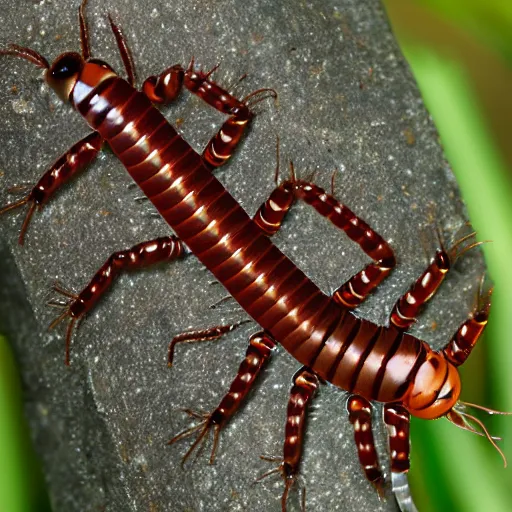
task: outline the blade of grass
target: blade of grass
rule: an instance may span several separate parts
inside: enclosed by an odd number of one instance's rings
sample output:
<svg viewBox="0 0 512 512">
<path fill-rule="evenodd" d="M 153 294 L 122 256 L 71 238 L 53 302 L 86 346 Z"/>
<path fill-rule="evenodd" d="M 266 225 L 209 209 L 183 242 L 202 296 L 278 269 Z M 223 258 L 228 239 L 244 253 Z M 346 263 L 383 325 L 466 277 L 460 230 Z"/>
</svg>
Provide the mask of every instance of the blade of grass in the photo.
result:
<svg viewBox="0 0 512 512">
<path fill-rule="evenodd" d="M 496 282 L 490 326 L 488 353 L 498 401 L 511 411 L 512 404 L 509 392 L 512 387 L 512 374 L 509 370 L 512 360 L 512 344 L 507 339 L 512 331 L 512 316 L 508 311 L 512 298 L 512 274 L 509 270 L 512 247 L 512 210 L 511 206 L 512 188 L 501 160 L 489 136 L 464 72 L 452 61 L 423 48 L 405 45 L 404 50 L 420 86 L 426 103 L 436 123 L 448 157 L 468 206 L 470 217 L 481 238 L 495 240 L 484 248 L 490 273 Z M 428 443 L 428 450 L 436 454 L 446 482 L 431 484 L 430 493 L 439 494 L 439 485 L 444 485 L 461 510 L 508 510 L 510 506 L 510 486 L 503 482 L 506 476 L 493 450 L 480 439 L 465 439 L 448 425 L 437 426 L 441 422 L 425 427 L 435 438 L 428 441 L 422 439 L 417 442 Z M 512 420 L 503 422 L 509 442 L 504 446 L 510 457 L 510 442 L 512 438 Z M 443 503 L 435 503 L 434 510 L 443 510 Z"/>
<path fill-rule="evenodd" d="M 39 466 L 32 451 L 30 439 L 22 408 L 22 393 L 14 359 L 5 339 L 0 336 L 0 512 L 42 512 L 50 510 L 43 484 Z"/>
</svg>

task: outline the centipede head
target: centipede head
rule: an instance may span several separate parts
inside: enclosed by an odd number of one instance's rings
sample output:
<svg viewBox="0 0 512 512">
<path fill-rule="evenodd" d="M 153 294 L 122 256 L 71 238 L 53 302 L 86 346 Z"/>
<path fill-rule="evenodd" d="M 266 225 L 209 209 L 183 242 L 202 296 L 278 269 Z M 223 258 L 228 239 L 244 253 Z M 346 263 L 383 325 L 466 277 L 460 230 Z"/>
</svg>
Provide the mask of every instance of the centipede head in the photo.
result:
<svg viewBox="0 0 512 512">
<path fill-rule="evenodd" d="M 481 436 L 485 436 L 501 456 L 506 467 L 506 459 L 503 453 L 496 443 L 500 438 L 491 436 L 482 421 L 468 412 L 469 407 L 475 408 L 491 414 L 512 415 L 512 414 L 491 409 L 459 400 L 461 385 L 459 373 L 455 365 L 448 361 L 443 353 L 428 351 L 425 360 L 420 366 L 409 390 L 403 399 L 403 404 L 412 415 L 424 419 L 436 419 L 444 416 L 452 423 L 458 427 Z"/>
<path fill-rule="evenodd" d="M 52 89 L 54 89 L 62 100 L 67 101 L 72 90 L 84 65 L 85 61 L 79 53 L 71 52 L 60 54 L 50 66 L 46 58 L 36 51 L 30 48 L 24 47 L 14 44 L 9 44 L 7 48 L 0 50 L 0 55 L 7 55 L 26 60 L 40 68 L 45 69 L 45 80 Z"/>
<path fill-rule="evenodd" d="M 85 63 L 81 55 L 75 52 L 67 52 L 58 56 L 46 72 L 45 79 L 48 84 L 57 94 L 63 101 L 68 101 Z"/>
<path fill-rule="evenodd" d="M 429 350 L 424 361 L 419 368 L 407 394 L 403 400 L 403 404 L 412 415 L 424 419 L 435 419 L 447 415 L 457 402 L 461 389 L 461 383 L 459 373 L 456 367 L 446 359 L 443 354 Z"/>
</svg>

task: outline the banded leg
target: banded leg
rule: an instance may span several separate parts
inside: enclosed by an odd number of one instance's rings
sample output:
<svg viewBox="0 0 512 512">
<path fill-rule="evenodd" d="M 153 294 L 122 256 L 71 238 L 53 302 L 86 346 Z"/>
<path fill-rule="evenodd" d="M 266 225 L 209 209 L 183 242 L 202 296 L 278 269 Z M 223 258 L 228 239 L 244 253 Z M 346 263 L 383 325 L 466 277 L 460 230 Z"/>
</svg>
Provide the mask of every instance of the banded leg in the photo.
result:
<svg viewBox="0 0 512 512">
<path fill-rule="evenodd" d="M 469 356 L 472 350 L 478 341 L 486 326 L 488 320 L 491 304 L 492 286 L 485 291 L 482 290 L 482 282 L 479 288 L 477 305 L 474 312 L 471 315 L 459 328 L 455 334 L 442 351 L 445 356 L 450 362 L 456 366 L 462 365 Z"/>
<path fill-rule="evenodd" d="M 172 367 L 174 358 L 174 353 L 176 345 L 180 343 L 191 343 L 216 340 L 220 338 L 225 334 L 232 331 L 237 327 L 246 323 L 250 322 L 250 319 L 233 324 L 221 325 L 205 329 L 184 332 L 174 337 L 171 341 L 168 348 L 168 367 Z"/>
<path fill-rule="evenodd" d="M 319 379 L 309 368 L 303 367 L 294 376 L 287 409 L 287 419 L 285 429 L 285 439 L 282 458 L 266 457 L 260 458 L 272 462 L 280 462 L 279 466 L 258 478 L 258 482 L 268 476 L 276 473 L 280 473 L 285 483 L 285 488 L 281 499 L 282 511 L 286 512 L 286 508 L 289 492 L 297 482 L 302 490 L 301 506 L 305 512 L 305 487 L 298 481 L 300 464 L 302 455 L 307 409 L 319 386 Z"/>
<path fill-rule="evenodd" d="M 87 312 L 93 308 L 111 285 L 114 279 L 123 271 L 141 268 L 147 266 L 166 261 L 172 261 L 182 256 L 185 252 L 185 248 L 181 240 L 174 236 L 160 238 L 135 245 L 130 249 L 113 253 L 95 274 L 87 286 L 78 294 L 70 293 L 56 284 L 53 289 L 67 298 L 65 303 L 50 301 L 49 305 L 63 309 L 63 313 L 50 324 L 50 329 L 54 327 L 69 316 L 69 322 L 66 334 L 65 364 L 69 366 L 70 345 L 73 328 L 76 322 L 82 319 Z"/>
<path fill-rule="evenodd" d="M 410 452 L 410 416 L 406 409 L 399 405 L 393 404 L 386 404 L 384 407 L 384 421 L 387 426 L 389 438 L 389 446 L 391 469 L 392 490 L 394 493 L 399 506 L 402 512 L 416 512 L 416 508 L 412 499 L 408 482 L 407 476 L 410 466 L 409 454 Z"/>
<path fill-rule="evenodd" d="M 347 405 L 347 409 L 349 413 L 349 419 L 354 428 L 354 438 L 358 454 L 358 458 L 368 480 L 374 485 L 381 496 L 384 494 L 384 479 L 380 467 L 377 453 L 375 449 L 375 444 L 372 429 L 372 407 L 369 401 L 362 397 L 357 395 L 352 395 L 348 400 Z"/>
<path fill-rule="evenodd" d="M 28 211 L 23 222 L 18 241 L 20 245 L 23 245 L 25 234 L 32 216 L 37 206 L 40 209 L 55 193 L 59 189 L 73 177 L 86 167 L 96 157 L 102 146 L 103 140 L 99 133 L 93 132 L 75 144 L 48 169 L 33 188 L 31 188 L 27 195 L 22 199 L 7 205 L 0 210 L 0 215 L 6 212 L 27 204 L 29 205 Z M 27 191 L 27 187 L 18 186 L 9 190 L 13 193 Z"/>
<path fill-rule="evenodd" d="M 214 411 L 208 414 L 196 412 L 188 409 L 186 411 L 191 417 L 201 420 L 198 424 L 181 432 L 171 439 L 167 444 L 174 444 L 182 439 L 197 435 L 194 441 L 185 454 L 182 460 L 183 465 L 198 446 L 206 441 L 207 434 L 213 429 L 214 435 L 213 444 L 209 462 L 213 464 L 221 431 L 229 420 L 240 407 L 261 371 L 268 361 L 276 344 L 266 333 L 260 332 L 251 336 L 245 356 L 233 381 L 228 391 Z"/>
<path fill-rule="evenodd" d="M 143 85 L 143 91 L 152 102 L 159 104 L 169 103 L 177 97 L 183 86 L 218 111 L 230 116 L 208 143 L 202 156 L 206 164 L 213 168 L 223 165 L 233 154 L 249 123 L 254 115 L 249 108 L 268 97 L 278 97 L 273 89 L 260 89 L 239 100 L 209 78 L 218 66 L 207 72 L 194 70 L 194 62 L 193 58 L 185 71 L 181 65 L 175 65 L 167 69 L 161 75 L 148 77 Z"/>
<path fill-rule="evenodd" d="M 292 166 L 292 178 L 280 184 L 272 193 L 269 198 L 260 208 L 254 218 L 257 225 L 268 235 L 272 235 L 278 231 L 287 213 L 296 199 L 300 199 L 311 205 L 323 216 L 327 218 L 337 227 L 345 232 L 373 261 L 334 292 L 333 297 L 337 302 L 350 309 L 354 308 L 361 304 L 370 293 L 388 276 L 396 263 L 394 254 L 388 243 L 367 224 L 349 209 L 319 187 L 309 182 L 295 179 Z"/>
<path fill-rule="evenodd" d="M 398 328 L 402 330 L 406 330 L 415 323 L 418 315 L 424 305 L 434 296 L 449 270 L 455 263 L 459 257 L 470 249 L 481 244 L 477 242 L 473 242 L 468 245 L 464 245 L 464 242 L 469 241 L 476 236 L 474 232 L 460 238 L 447 250 L 442 247 L 438 249 L 433 259 L 428 267 L 410 288 L 397 302 L 393 308 L 390 318 L 390 322 Z"/>
</svg>

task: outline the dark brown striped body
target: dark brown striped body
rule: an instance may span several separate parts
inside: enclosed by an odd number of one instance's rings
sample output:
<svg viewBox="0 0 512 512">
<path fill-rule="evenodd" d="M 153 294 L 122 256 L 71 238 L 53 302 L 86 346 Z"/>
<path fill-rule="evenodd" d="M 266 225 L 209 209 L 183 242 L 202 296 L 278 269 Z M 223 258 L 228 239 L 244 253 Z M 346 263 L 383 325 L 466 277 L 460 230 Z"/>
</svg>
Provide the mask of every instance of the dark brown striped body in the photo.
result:
<svg viewBox="0 0 512 512">
<path fill-rule="evenodd" d="M 358 215 L 314 183 L 298 179 L 290 163 L 290 179 L 279 183 L 276 169 L 276 187 L 252 220 L 213 175 L 233 154 L 254 114 L 252 107 L 265 98 L 278 98 L 275 90 L 263 87 L 240 99 L 209 78 L 218 66 L 207 72 L 195 69 L 194 58 L 186 69 L 179 63 L 144 81 L 141 93 L 135 89 L 135 68 L 126 40 L 110 14 L 108 18 L 129 81 L 122 80 L 106 63 L 92 59 L 84 12 L 87 0 L 82 0 L 79 10 L 81 53 L 63 52 L 51 64 L 35 50 L 14 44 L 0 50 L 0 54 L 21 58 L 44 70 L 46 83 L 65 101 L 70 101 L 95 131 L 76 143 L 49 168 L 34 187 L 15 186 L 8 192 L 28 194 L 0 209 L 0 215 L 26 205 L 28 209 L 18 238 L 21 245 L 34 210 L 42 207 L 58 189 L 93 161 L 106 141 L 157 210 L 178 235 L 149 240 L 111 254 L 78 295 L 56 284 L 53 290 L 65 298 L 47 303 L 62 310 L 50 328 L 67 319 L 65 364 L 70 364 L 70 345 L 74 327 L 95 306 L 117 276 L 126 271 L 148 265 L 176 260 L 186 253 L 185 244 L 216 277 L 263 330 L 252 335 L 243 361 L 219 405 L 210 413 L 185 410 L 197 423 L 171 438 L 169 444 L 194 436 L 183 462 L 208 439 L 209 432 L 214 434 L 210 463 L 214 461 L 221 430 L 237 412 L 270 359 L 278 342 L 304 366 L 294 376 L 288 404 L 283 457 L 261 457 L 280 465 L 259 478 L 279 473 L 286 483 L 281 500 L 281 512 L 286 512 L 288 495 L 295 486 L 302 493 L 301 508 L 305 510 L 305 488 L 299 475 L 307 413 L 320 382 L 328 381 L 352 393 L 346 403 L 360 462 L 367 477 L 382 494 L 385 490 L 385 479 L 378 460 L 372 429 L 372 400 L 383 402 L 383 420 L 388 428 L 392 488 L 402 512 L 417 512 L 408 487 L 410 414 L 427 420 L 446 416 L 453 424 L 475 433 L 484 433 L 499 453 L 503 455 L 481 421 L 466 412 L 468 404 L 459 401 L 461 385 L 457 367 L 465 362 L 487 324 L 492 289 L 480 282 L 477 306 L 441 351 L 433 351 L 427 344 L 407 333 L 425 304 L 435 294 L 451 266 L 465 252 L 479 244 L 471 231 L 446 248 L 437 229 L 440 246 L 426 270 L 395 304 L 386 327 L 361 319 L 354 312 L 390 273 L 397 263 L 392 246 Z M 358 245 L 372 261 L 328 297 L 270 242 L 296 200 L 304 201 Z M 199 156 L 153 106 L 173 102 L 183 88 L 228 117 Z M 168 346 L 168 365 L 172 365 L 176 345 L 218 339 L 248 320 L 176 334 Z M 475 406 L 490 413 L 498 412 Z"/>
<path fill-rule="evenodd" d="M 179 237 L 226 288 L 252 318 L 301 363 L 311 368 L 321 377 L 344 389 L 357 392 L 368 398 L 386 402 L 398 400 L 406 391 L 416 365 L 424 360 L 427 349 L 421 341 L 392 327 L 381 327 L 359 318 L 319 290 L 262 232 L 204 164 L 200 156 L 180 136 L 143 94 L 137 91 L 125 81 L 95 64 L 86 64 L 72 96 L 77 109 L 94 129 L 106 140 L 142 190 Z"/>
<path fill-rule="evenodd" d="M 417 512 L 408 487 L 410 415 L 427 419 L 445 417 L 457 426 L 476 433 L 484 433 L 502 456 L 501 452 L 481 421 L 466 412 L 467 404 L 459 401 L 461 385 L 457 367 L 465 362 L 488 322 L 491 290 L 480 283 L 476 308 L 439 352 L 407 333 L 425 304 L 435 294 L 450 268 L 462 254 L 476 245 L 474 232 L 463 235 L 446 249 L 437 230 L 440 246 L 426 270 L 395 304 L 386 327 L 361 319 L 353 312 L 389 275 L 397 263 L 392 246 L 359 216 L 311 181 L 298 180 L 290 163 L 290 179 L 279 182 L 276 168 L 276 187 L 252 220 L 213 175 L 233 154 L 254 114 L 252 107 L 265 98 L 278 98 L 274 89 L 257 89 L 241 100 L 210 78 L 217 66 L 207 72 L 195 68 L 193 58 L 186 69 L 179 63 L 144 81 L 141 93 L 135 89 L 135 67 L 125 38 L 112 17 L 108 18 L 129 81 L 121 80 L 108 64 L 92 59 L 84 12 L 87 0 L 82 0 L 79 10 L 81 53 L 63 52 L 51 64 L 34 49 L 12 44 L 0 50 L 0 54 L 21 58 L 44 70 L 46 83 L 65 101 L 70 101 L 95 131 L 76 143 L 49 168 L 34 187 L 15 186 L 8 192 L 28 194 L 0 209 L 0 215 L 26 205 L 27 211 L 18 240 L 21 245 L 33 212 L 47 202 L 58 189 L 93 161 L 106 141 L 139 186 L 177 235 L 146 241 L 111 254 L 78 295 L 56 284 L 53 289 L 66 299 L 47 302 L 62 311 L 50 328 L 67 319 L 65 362 L 69 366 L 72 331 L 122 272 L 148 265 L 176 260 L 186 253 L 185 244 L 214 275 L 263 330 L 252 335 L 243 361 L 219 405 L 210 413 L 185 410 L 197 423 L 171 438 L 169 445 L 188 437 L 196 437 L 183 458 L 183 462 L 208 439 L 210 431 L 214 434 L 210 463 L 214 461 L 221 431 L 240 407 L 270 359 L 278 342 L 304 366 L 294 376 L 287 411 L 283 457 L 261 457 L 279 465 L 259 478 L 279 473 L 285 482 L 281 503 L 282 512 L 286 512 L 288 495 L 295 486 L 302 493 L 301 508 L 305 511 L 305 488 L 299 475 L 307 413 L 319 384 L 324 380 L 352 393 L 346 403 L 360 462 L 368 480 L 383 494 L 385 486 L 372 431 L 372 400 L 383 402 L 383 420 L 388 429 L 392 489 L 402 512 Z M 327 296 L 270 242 L 296 200 L 304 201 L 358 245 L 372 261 Z M 227 117 L 200 155 L 196 153 L 153 106 L 173 102 L 184 88 Z M 176 345 L 218 339 L 248 320 L 180 333 L 169 343 L 168 364 L 172 365 Z M 498 412 L 476 406 L 491 413 Z"/>
</svg>

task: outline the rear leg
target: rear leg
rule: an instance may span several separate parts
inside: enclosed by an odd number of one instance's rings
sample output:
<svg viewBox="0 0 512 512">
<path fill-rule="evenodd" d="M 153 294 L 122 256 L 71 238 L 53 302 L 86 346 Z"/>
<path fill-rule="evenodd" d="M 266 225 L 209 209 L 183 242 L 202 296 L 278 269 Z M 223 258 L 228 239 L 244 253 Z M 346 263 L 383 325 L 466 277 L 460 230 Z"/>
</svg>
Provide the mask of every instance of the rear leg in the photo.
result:
<svg viewBox="0 0 512 512">
<path fill-rule="evenodd" d="M 410 416 L 406 409 L 399 405 L 395 404 L 386 404 L 384 407 L 384 421 L 388 430 L 388 442 L 390 456 L 391 476 L 392 490 L 396 498 L 398 504 L 402 512 L 418 512 L 412 499 L 407 476 L 410 466 L 410 461 L 409 457 L 410 451 Z"/>
<path fill-rule="evenodd" d="M 410 415 L 402 406 L 395 404 L 385 404 L 383 413 L 388 432 L 388 443 L 390 458 L 391 480 L 392 488 L 401 512 L 417 512 L 410 491 L 407 476 L 410 465 L 409 457 L 410 447 L 409 431 L 410 427 Z M 381 498 L 385 496 L 385 481 L 380 466 L 372 430 L 372 404 L 362 396 L 352 395 L 347 402 L 347 408 L 349 412 L 349 418 L 354 428 L 354 438 L 360 463 L 367 478 L 376 488 Z"/>
<path fill-rule="evenodd" d="M 305 511 L 305 500 L 306 496 L 305 485 L 301 482 L 299 472 L 302 455 L 307 409 L 319 386 L 319 379 L 309 368 L 303 367 L 294 376 L 287 409 L 287 419 L 285 427 L 285 439 L 282 458 L 276 457 L 260 457 L 264 460 L 272 462 L 279 462 L 278 467 L 266 473 L 257 479 L 257 482 L 273 474 L 279 473 L 283 478 L 285 485 L 281 501 L 282 511 L 286 512 L 288 496 L 293 487 L 297 485 L 301 491 L 301 507 L 303 512 Z"/>
<path fill-rule="evenodd" d="M 183 457 L 182 461 L 183 465 L 197 447 L 204 444 L 212 430 L 214 434 L 213 444 L 209 460 L 210 464 L 214 463 L 220 432 L 240 407 L 254 384 L 257 377 L 268 361 L 276 345 L 274 341 L 264 332 L 260 332 L 251 336 L 245 356 L 233 381 L 228 391 L 214 411 L 208 414 L 185 409 L 188 415 L 201 421 L 197 424 L 183 431 L 172 438 L 167 444 L 173 444 L 183 439 L 196 435 L 196 438 Z"/>
<path fill-rule="evenodd" d="M 374 438 L 372 430 L 372 407 L 370 402 L 361 396 L 357 395 L 352 395 L 347 402 L 347 409 L 349 413 L 349 419 L 354 428 L 354 439 L 357 449 L 359 461 L 367 479 L 374 485 L 381 497 L 384 495 L 384 478 L 380 468 L 377 452 L 376 453 Z"/>
</svg>

